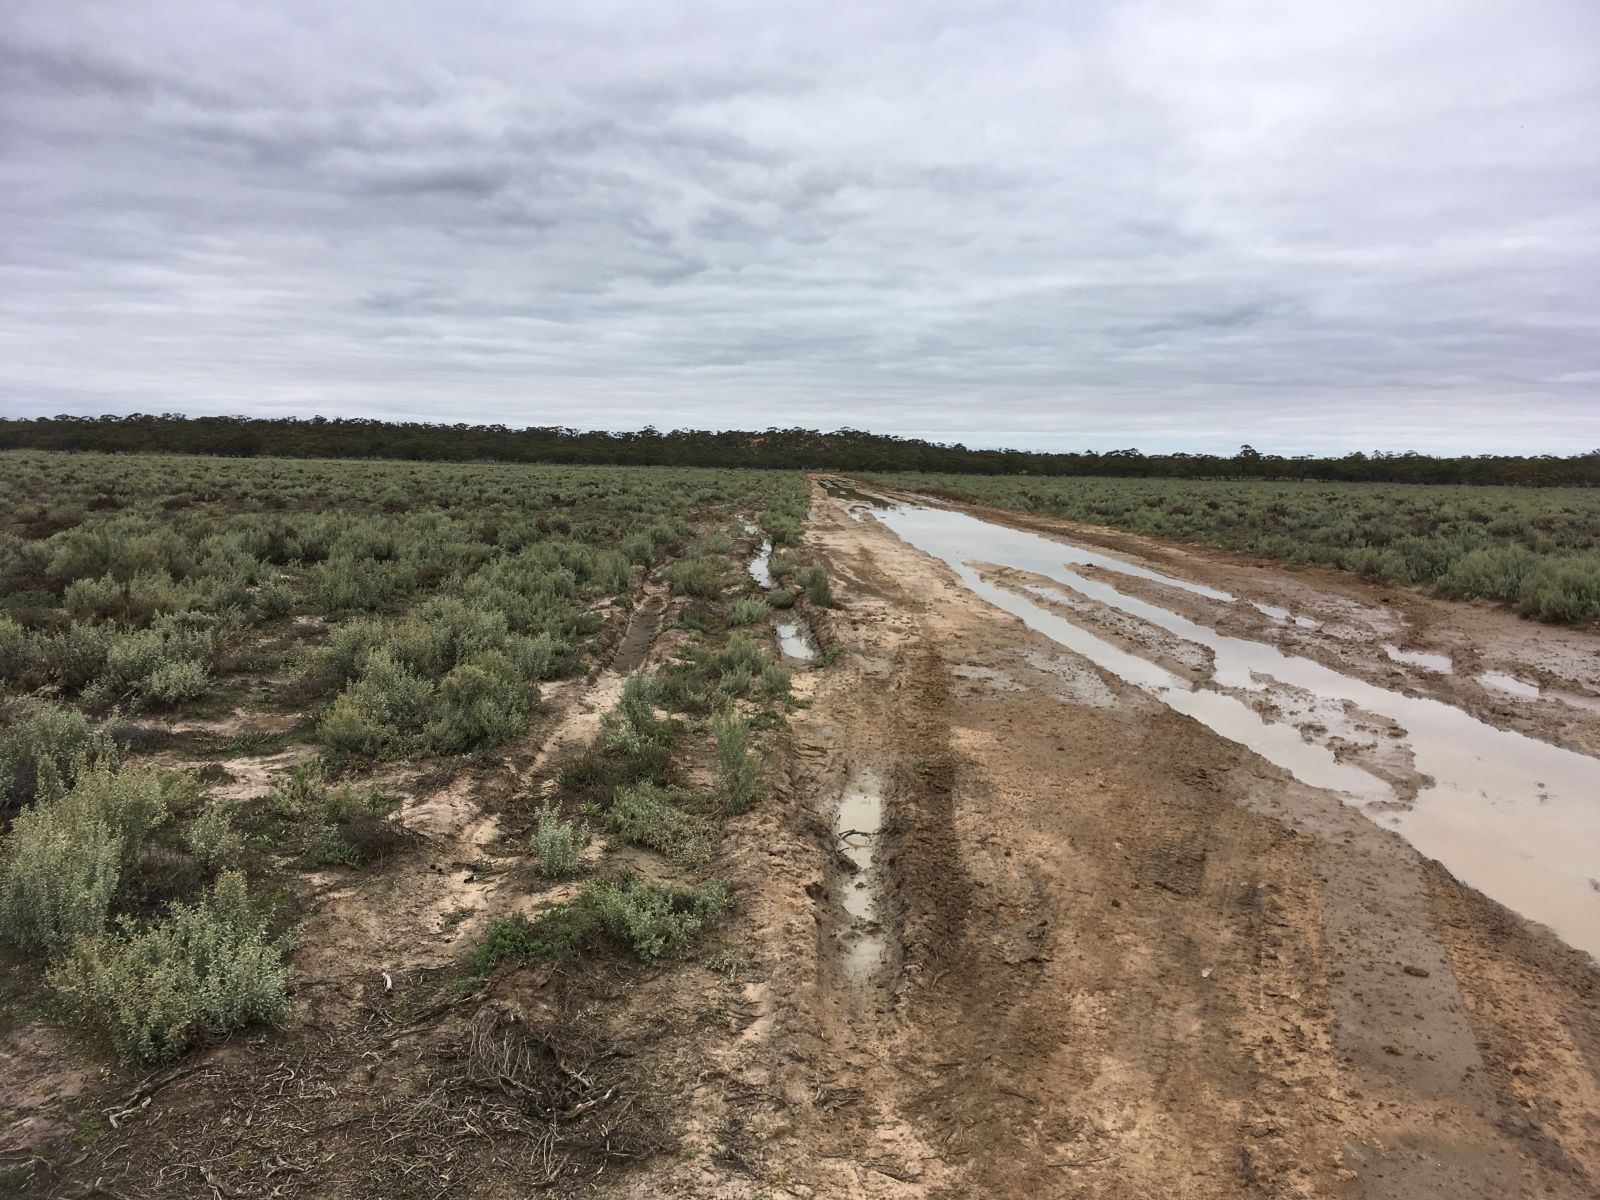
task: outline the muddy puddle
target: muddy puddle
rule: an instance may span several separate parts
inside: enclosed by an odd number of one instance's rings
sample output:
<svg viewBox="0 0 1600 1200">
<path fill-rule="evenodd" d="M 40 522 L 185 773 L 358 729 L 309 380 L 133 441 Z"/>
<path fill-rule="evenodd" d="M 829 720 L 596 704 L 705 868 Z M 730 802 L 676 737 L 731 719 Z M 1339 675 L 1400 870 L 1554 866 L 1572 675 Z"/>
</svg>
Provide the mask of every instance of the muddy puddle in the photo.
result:
<svg viewBox="0 0 1600 1200">
<path fill-rule="evenodd" d="M 851 872 L 839 872 L 838 901 L 850 923 L 839 935 L 842 965 L 847 979 L 856 984 L 867 984 L 883 963 L 885 939 L 878 913 L 877 878 L 874 866 L 875 847 L 882 823 L 883 796 L 881 779 L 874 771 L 863 769 L 852 774 L 843 792 L 832 826 L 838 848 L 855 869 Z"/>
<path fill-rule="evenodd" d="M 1488 689 L 1521 699 L 1537 700 L 1541 698 L 1542 690 L 1539 685 L 1503 672 L 1489 671 L 1478 675 L 1478 682 Z"/>
<path fill-rule="evenodd" d="M 764 538 L 760 547 L 747 565 L 747 572 L 757 585 L 766 590 L 772 589 L 775 582 L 770 569 L 770 562 L 773 551 L 772 541 Z M 747 533 L 754 534 L 761 532 L 759 527 L 747 522 L 745 526 Z"/>
<path fill-rule="evenodd" d="M 818 656 L 817 646 L 809 626 L 802 620 L 795 618 L 776 622 L 774 628 L 781 651 L 785 658 L 801 663 L 809 664 L 815 661 Z"/>
<path fill-rule="evenodd" d="M 1229 636 L 1145 599 L 1124 594 L 1104 577 L 1116 573 L 1218 598 L 1230 596 L 1040 535 L 986 522 L 967 513 L 878 500 L 873 516 L 909 544 L 947 563 L 967 588 L 1098 667 L 1286 770 L 1306 784 L 1336 791 L 1480 891 L 1552 929 L 1569 943 L 1600 957 L 1600 761 L 1487 723 L 1447 703 L 1387 689 L 1261 642 Z M 1196 683 L 1080 624 L 1086 600 L 1091 607 L 1133 617 L 1212 652 L 1210 675 Z M 1102 568 L 1090 575 L 1073 569 L 1085 565 Z"/>
<path fill-rule="evenodd" d="M 1453 672 L 1453 659 L 1447 654 L 1402 649 L 1392 644 L 1384 643 L 1383 648 L 1387 656 L 1393 661 L 1441 674 L 1449 674 Z"/>
</svg>

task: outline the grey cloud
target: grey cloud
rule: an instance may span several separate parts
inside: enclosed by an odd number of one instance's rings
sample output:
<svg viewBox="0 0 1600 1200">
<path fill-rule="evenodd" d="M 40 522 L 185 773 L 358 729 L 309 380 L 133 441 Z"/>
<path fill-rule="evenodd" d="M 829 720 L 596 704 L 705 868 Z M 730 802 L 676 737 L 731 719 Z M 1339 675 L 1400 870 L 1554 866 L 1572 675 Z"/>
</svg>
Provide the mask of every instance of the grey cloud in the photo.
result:
<svg viewBox="0 0 1600 1200">
<path fill-rule="evenodd" d="M 1247 11 L 1232 1 L 861 5 L 825 0 L 770 10 L 706 0 L 538 11 L 468 0 L 447 12 L 353 0 L 334 11 L 306 0 L 108 6 L 71 1 L 13 9 L 0 42 L 0 409 L 15 411 L 323 412 L 605 426 L 836 424 L 992 444 L 1327 450 L 1366 448 L 1581 450 L 1600 440 L 1600 70 L 1600 12 L 1579 0 L 1404 5 L 1344 0 Z"/>
</svg>

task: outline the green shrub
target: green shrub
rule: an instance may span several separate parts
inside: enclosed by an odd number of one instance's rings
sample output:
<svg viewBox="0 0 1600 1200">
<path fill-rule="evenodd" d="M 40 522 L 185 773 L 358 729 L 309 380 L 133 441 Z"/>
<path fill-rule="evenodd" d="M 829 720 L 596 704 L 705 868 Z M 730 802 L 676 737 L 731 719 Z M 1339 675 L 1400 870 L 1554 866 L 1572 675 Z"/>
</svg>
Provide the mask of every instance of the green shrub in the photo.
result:
<svg viewBox="0 0 1600 1200">
<path fill-rule="evenodd" d="M 56 796 L 47 796 L 19 813 L 0 851 L 0 933 L 19 947 L 59 954 L 77 937 L 97 934 L 104 928 L 124 870 L 130 865 L 144 838 L 167 818 L 178 788 L 189 786 L 173 775 L 134 769 L 114 772 L 103 765 L 80 770 L 70 790 Z"/>
<path fill-rule="evenodd" d="M 787 609 L 792 608 L 796 600 L 794 593 L 785 588 L 777 588 L 767 594 L 767 602 L 770 607 L 776 609 Z"/>
<path fill-rule="evenodd" d="M 0 814 L 42 796 L 52 796 L 71 784 L 79 770 L 92 766 L 116 767 L 119 756 L 114 742 L 104 729 L 94 726 L 84 714 L 40 699 L 26 698 L 0 705 Z"/>
<path fill-rule="evenodd" d="M 745 597 L 735 601 L 729 606 L 726 623 L 730 627 L 744 626 L 758 623 L 766 619 L 768 612 L 768 602 L 760 597 Z"/>
<path fill-rule="evenodd" d="M 677 865 L 690 868 L 702 865 L 710 859 L 716 844 L 715 830 L 706 818 L 685 806 L 693 799 L 688 793 L 645 782 L 616 790 L 612 805 L 604 818 L 607 831 L 629 843 L 653 849 L 665 855 Z"/>
<path fill-rule="evenodd" d="M 719 597 L 726 584 L 725 572 L 718 560 L 709 556 L 676 560 L 664 569 L 664 575 L 674 593 L 709 599 Z"/>
<path fill-rule="evenodd" d="M 204 693 L 210 685 L 210 678 L 204 666 L 194 660 L 182 660 L 164 664 L 152 672 L 142 683 L 142 690 L 146 696 L 162 704 L 173 705 L 196 697 Z"/>
<path fill-rule="evenodd" d="M 577 872 L 581 850 L 587 840 L 587 830 L 571 821 L 563 820 L 554 806 L 544 804 L 536 817 L 535 847 L 540 873 L 547 878 L 559 879 L 568 877 Z"/>
<path fill-rule="evenodd" d="M 123 918 L 113 930 L 78 938 L 67 958 L 48 974 L 50 983 L 81 1021 L 108 1034 L 124 1062 L 147 1063 L 174 1058 L 202 1034 L 226 1031 L 256 1021 L 276 1020 L 286 1013 L 290 970 L 283 960 L 291 942 L 269 937 L 265 920 L 251 912 L 242 875 L 228 872 L 219 878 L 211 895 L 195 906 L 176 904 L 164 919 L 145 927 Z"/>
<path fill-rule="evenodd" d="M 1600 619 L 1600 558 L 1543 559 L 1523 580 L 1517 603 L 1518 612 L 1544 621 L 1575 623 Z"/>
<path fill-rule="evenodd" d="M 713 719 L 713 729 L 717 748 L 719 780 L 724 810 L 732 815 L 746 812 L 756 799 L 760 768 L 760 760 L 751 753 L 748 723 L 725 713 Z"/>
<path fill-rule="evenodd" d="M 236 865 L 244 851 L 243 839 L 233 826 L 229 809 L 224 804 L 214 803 L 205 807 L 185 831 L 185 839 L 190 851 L 198 861 L 210 870 L 218 870 Z"/>
<path fill-rule="evenodd" d="M 703 932 L 715 925 L 731 907 L 731 896 L 725 883 L 714 879 L 689 890 L 629 879 L 602 881 L 589 890 L 588 901 L 607 932 L 646 962 L 686 952 Z"/>
<path fill-rule="evenodd" d="M 532 919 L 519 913 L 497 918 L 486 929 L 484 938 L 470 960 L 475 974 L 487 975 L 499 962 L 518 957 L 566 958 L 606 935 L 648 962 L 684 953 L 731 908 L 731 896 L 725 883 L 713 879 L 693 888 L 677 888 L 625 876 L 591 883 L 570 901 L 559 904 Z"/>
<path fill-rule="evenodd" d="M 836 607 L 837 603 L 831 592 L 831 586 L 824 570 L 816 565 L 804 569 L 796 578 L 805 592 L 810 603 L 822 607 Z"/>
<path fill-rule="evenodd" d="M 438 753 L 455 753 L 484 749 L 509 740 L 525 730 L 530 706 L 537 698 L 537 688 L 519 676 L 505 656 L 494 651 L 483 653 L 451 670 L 439 684 L 435 706 L 437 715 L 427 728 L 427 748 Z"/>
</svg>

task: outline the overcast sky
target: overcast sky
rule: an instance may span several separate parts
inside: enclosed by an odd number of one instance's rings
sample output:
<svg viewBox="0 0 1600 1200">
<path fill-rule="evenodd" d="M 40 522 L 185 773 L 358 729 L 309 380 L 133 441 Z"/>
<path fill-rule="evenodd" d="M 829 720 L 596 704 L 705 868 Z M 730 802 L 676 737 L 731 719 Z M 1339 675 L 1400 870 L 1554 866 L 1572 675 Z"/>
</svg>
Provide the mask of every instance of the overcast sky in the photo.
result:
<svg viewBox="0 0 1600 1200">
<path fill-rule="evenodd" d="M 1353 448 L 1578 452 L 1600 444 L 1600 4 L 1593 0 L 1268 0 L 1246 3 L 644 0 L 566 2 L 328 0 L 10 0 L 0 21 L 0 411 L 13 415 L 155 411 L 349 415 L 601 427 L 858 427 L 990 446 L 1337 451 Z"/>
</svg>

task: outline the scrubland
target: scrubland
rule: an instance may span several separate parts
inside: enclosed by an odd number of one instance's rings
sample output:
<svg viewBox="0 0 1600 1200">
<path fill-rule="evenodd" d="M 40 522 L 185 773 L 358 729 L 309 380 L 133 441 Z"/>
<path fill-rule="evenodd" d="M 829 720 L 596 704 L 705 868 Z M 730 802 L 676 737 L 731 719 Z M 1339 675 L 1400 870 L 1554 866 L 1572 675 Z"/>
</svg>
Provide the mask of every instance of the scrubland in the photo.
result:
<svg viewBox="0 0 1600 1200">
<path fill-rule="evenodd" d="M 766 608 L 741 570 L 753 518 L 780 544 L 796 542 L 807 495 L 799 475 L 742 471 L 491 466 L 6 453 L 0 512 L 0 913 L 10 1023 L 37 1014 L 81 1036 L 83 1054 L 140 1065 L 168 1060 L 230 1028 L 288 1018 L 312 872 L 376 870 L 417 847 L 403 804 L 378 781 L 386 767 L 465 763 L 526 737 L 548 687 L 607 663 L 642 589 L 682 593 L 683 657 L 658 674 L 633 674 L 594 745 L 566 765 L 555 790 L 525 800 L 531 857 L 550 880 L 580 878 L 579 894 L 538 917 L 496 918 L 460 969 L 469 984 L 509 955 L 569 956 L 606 941 L 653 960 L 682 950 L 733 903 L 726 886 L 709 875 L 723 815 L 748 808 L 760 791 L 757 730 L 770 727 L 788 697 L 788 675 L 760 635 Z M 684 882 L 641 881 L 583 853 L 594 837 L 656 849 L 682 870 Z M 238 799 L 222 762 L 263 764 L 264 794 Z M 691 787 L 682 764 L 701 744 L 720 766 L 711 786 Z"/>
</svg>

